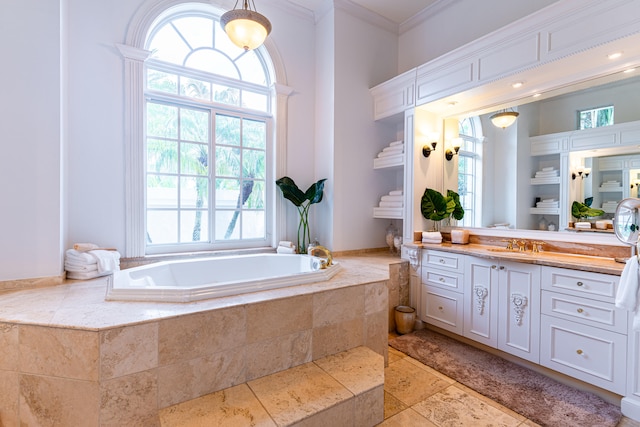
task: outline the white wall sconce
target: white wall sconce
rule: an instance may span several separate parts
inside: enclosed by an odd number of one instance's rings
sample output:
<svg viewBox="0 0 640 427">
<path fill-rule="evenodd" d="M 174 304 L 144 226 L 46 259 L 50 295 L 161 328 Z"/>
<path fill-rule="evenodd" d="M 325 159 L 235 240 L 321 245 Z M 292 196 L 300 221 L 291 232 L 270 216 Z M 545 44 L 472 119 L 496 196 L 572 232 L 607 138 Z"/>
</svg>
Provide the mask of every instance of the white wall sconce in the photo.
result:
<svg viewBox="0 0 640 427">
<path fill-rule="evenodd" d="M 451 145 L 453 149 L 453 152 L 450 148 L 445 151 L 445 157 L 447 161 L 451 161 L 453 159 L 454 155 L 458 155 L 460 149 L 462 145 L 462 138 L 457 137 L 459 138 L 455 138 L 451 141 Z"/>
<path fill-rule="evenodd" d="M 578 177 L 581 177 L 582 179 L 586 178 L 590 175 L 591 171 L 591 168 L 585 168 L 581 166 L 578 167 L 572 171 L 572 180 L 574 180 Z"/>
</svg>

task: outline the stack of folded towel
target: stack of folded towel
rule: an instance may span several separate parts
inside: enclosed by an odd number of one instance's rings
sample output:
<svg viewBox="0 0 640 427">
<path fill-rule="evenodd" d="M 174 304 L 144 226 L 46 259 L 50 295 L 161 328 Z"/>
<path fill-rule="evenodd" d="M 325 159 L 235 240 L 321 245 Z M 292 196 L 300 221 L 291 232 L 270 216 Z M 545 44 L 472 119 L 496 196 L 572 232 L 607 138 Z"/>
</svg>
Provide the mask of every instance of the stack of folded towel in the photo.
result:
<svg viewBox="0 0 640 427">
<path fill-rule="evenodd" d="M 436 232 L 422 232 L 422 243 L 433 243 L 438 244 L 442 242 L 442 236 L 440 232 L 434 231 Z"/>
<path fill-rule="evenodd" d="M 544 199 L 536 203 L 536 207 L 539 208 L 552 208 L 554 209 L 559 207 L 559 203 L 556 199 L 550 198 L 552 199 Z"/>
<path fill-rule="evenodd" d="M 395 190 L 386 195 L 382 196 L 378 206 L 381 208 L 402 208 L 404 199 L 402 190 Z"/>
<path fill-rule="evenodd" d="M 600 187 L 600 190 L 605 191 L 615 191 L 620 189 L 621 185 L 619 181 L 611 180 L 602 183 Z"/>
<path fill-rule="evenodd" d="M 610 213 L 615 211 L 619 202 L 617 201 L 608 201 L 602 203 L 602 210 L 603 210 Z"/>
<path fill-rule="evenodd" d="M 67 278 L 85 280 L 110 274 L 120 269 L 120 253 L 113 249 L 109 249 L 99 248 L 97 245 L 88 243 L 75 244 L 73 249 L 68 249 L 65 254 L 65 269 L 67 273 Z"/>
<path fill-rule="evenodd" d="M 277 254 L 295 254 L 296 252 L 296 248 L 294 244 L 293 246 L 293 243 L 289 241 L 280 241 L 276 250 Z"/>
<path fill-rule="evenodd" d="M 382 158 L 399 154 L 402 154 L 404 151 L 404 143 L 401 139 L 400 141 L 395 141 L 391 143 L 380 152 L 377 157 Z"/>
<path fill-rule="evenodd" d="M 556 181 L 556 179 L 559 175 L 559 171 L 553 167 L 545 167 L 538 171 L 536 172 L 534 178 L 538 181 L 550 181 L 548 182 Z"/>
<path fill-rule="evenodd" d="M 577 229 L 591 229 L 591 223 L 589 222 L 577 222 L 575 223 L 574 224 L 574 228 Z"/>
</svg>

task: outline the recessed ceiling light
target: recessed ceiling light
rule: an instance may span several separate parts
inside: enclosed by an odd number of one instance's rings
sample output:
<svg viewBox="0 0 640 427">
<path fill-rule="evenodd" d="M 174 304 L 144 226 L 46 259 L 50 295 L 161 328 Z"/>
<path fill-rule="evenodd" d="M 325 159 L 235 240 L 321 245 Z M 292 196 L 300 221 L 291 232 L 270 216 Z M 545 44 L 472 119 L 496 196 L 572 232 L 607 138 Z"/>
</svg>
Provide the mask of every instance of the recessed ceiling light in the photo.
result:
<svg viewBox="0 0 640 427">
<path fill-rule="evenodd" d="M 515 90 L 515 88 L 521 88 L 519 87 L 523 86 L 523 82 L 516 82 L 512 84 L 512 86 Z"/>
<path fill-rule="evenodd" d="M 608 59 L 612 60 L 615 59 L 616 59 L 622 56 L 622 52 L 615 52 L 608 55 Z"/>
</svg>

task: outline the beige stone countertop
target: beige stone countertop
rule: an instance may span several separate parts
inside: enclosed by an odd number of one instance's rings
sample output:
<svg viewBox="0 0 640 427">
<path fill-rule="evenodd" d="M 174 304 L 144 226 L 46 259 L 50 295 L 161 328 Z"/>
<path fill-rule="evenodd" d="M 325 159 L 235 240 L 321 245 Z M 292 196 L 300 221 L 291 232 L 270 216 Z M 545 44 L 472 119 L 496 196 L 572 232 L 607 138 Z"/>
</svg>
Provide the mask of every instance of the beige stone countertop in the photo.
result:
<svg viewBox="0 0 640 427">
<path fill-rule="evenodd" d="M 335 262 L 341 265 L 341 270 L 328 281 L 222 297 L 187 303 L 105 301 L 107 282 L 106 276 L 86 281 L 74 280 L 67 280 L 64 284 L 47 287 L 14 291 L 0 294 L 0 322 L 14 323 L 87 330 L 100 330 L 217 309 L 249 304 L 336 289 L 358 284 L 372 283 L 389 280 L 389 265 L 403 260 L 383 253 L 376 253 L 360 256 L 335 256 Z"/>
<path fill-rule="evenodd" d="M 624 268 L 625 264 L 616 261 L 612 258 L 542 251 L 538 253 L 533 253 L 529 250 L 525 252 L 520 252 L 516 250 L 508 250 L 503 247 L 475 244 L 453 244 L 449 242 L 444 242 L 440 244 L 426 244 L 416 242 L 406 246 L 413 247 L 421 247 L 425 249 L 437 250 L 480 257 L 488 259 L 514 261 L 531 264 L 565 268 L 576 270 L 617 275 L 621 275 Z"/>
</svg>

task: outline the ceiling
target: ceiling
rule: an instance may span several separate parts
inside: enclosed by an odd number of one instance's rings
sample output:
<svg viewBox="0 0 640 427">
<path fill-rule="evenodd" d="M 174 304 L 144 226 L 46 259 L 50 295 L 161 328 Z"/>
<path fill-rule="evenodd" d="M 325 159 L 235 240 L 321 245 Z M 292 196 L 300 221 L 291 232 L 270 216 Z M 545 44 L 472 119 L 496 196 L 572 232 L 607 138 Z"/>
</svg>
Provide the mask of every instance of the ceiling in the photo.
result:
<svg viewBox="0 0 640 427">
<path fill-rule="evenodd" d="M 440 0 L 350 0 L 355 3 L 380 15 L 398 24 L 401 24 L 422 10 L 435 3 Z M 291 2 L 310 10 L 317 12 L 322 10 L 326 0 L 288 0 Z"/>
</svg>

